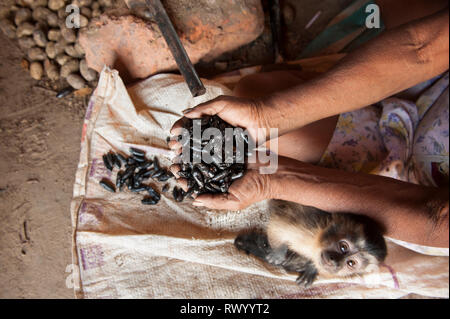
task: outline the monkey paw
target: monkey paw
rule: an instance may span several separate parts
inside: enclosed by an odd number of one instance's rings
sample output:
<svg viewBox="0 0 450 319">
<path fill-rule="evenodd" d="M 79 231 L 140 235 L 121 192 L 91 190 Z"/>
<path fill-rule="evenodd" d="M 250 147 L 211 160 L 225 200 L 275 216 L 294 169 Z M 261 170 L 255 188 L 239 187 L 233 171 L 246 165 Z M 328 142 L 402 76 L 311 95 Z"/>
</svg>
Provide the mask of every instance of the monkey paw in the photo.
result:
<svg viewBox="0 0 450 319">
<path fill-rule="evenodd" d="M 244 250 L 247 254 L 251 254 L 262 259 L 266 259 L 266 257 L 271 251 L 271 249 L 266 236 L 264 232 L 260 231 L 253 231 L 238 235 L 235 240 L 234 245 L 240 250 Z"/>
<path fill-rule="evenodd" d="M 300 286 L 306 288 L 310 287 L 313 283 L 315 280 L 317 276 L 317 271 L 309 269 L 306 270 L 300 273 L 296 280 L 296 283 Z"/>
<path fill-rule="evenodd" d="M 278 250 L 272 250 L 266 257 L 266 261 L 271 264 L 275 266 L 281 266 L 285 260 L 285 252 Z"/>
</svg>

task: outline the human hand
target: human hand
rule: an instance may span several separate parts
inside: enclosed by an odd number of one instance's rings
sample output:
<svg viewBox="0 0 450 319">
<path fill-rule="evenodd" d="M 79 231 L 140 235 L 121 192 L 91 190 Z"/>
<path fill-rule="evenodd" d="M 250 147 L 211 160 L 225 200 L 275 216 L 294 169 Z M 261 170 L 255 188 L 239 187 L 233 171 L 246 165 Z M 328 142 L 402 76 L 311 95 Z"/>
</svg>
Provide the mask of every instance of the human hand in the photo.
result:
<svg viewBox="0 0 450 319">
<path fill-rule="evenodd" d="M 257 165 L 249 165 L 243 177 L 233 182 L 229 188 L 227 193 L 215 194 L 202 194 L 197 196 L 192 204 L 199 207 L 206 207 L 212 209 L 232 210 L 232 211 L 244 209 L 254 203 L 271 198 L 271 192 L 270 175 L 260 174 Z M 187 192 L 187 180 L 183 178 L 178 178 L 177 181 L 180 186 Z M 176 177 L 178 177 L 177 173 L 180 169 L 179 165 L 172 165 L 170 169 Z"/>
<path fill-rule="evenodd" d="M 219 96 L 213 100 L 199 105 L 193 108 L 183 111 L 185 117 L 191 119 L 200 118 L 207 115 L 211 116 L 216 115 L 233 126 L 242 128 L 249 131 L 248 132 L 255 142 L 262 142 L 266 140 L 266 135 L 261 135 L 261 131 L 258 137 L 258 128 L 268 128 L 269 126 L 262 103 L 256 100 L 241 98 L 230 96 Z M 171 135 L 175 136 L 180 134 L 185 118 L 182 118 L 174 124 L 171 130 Z M 169 147 L 176 150 L 182 146 L 176 141 L 169 141 Z"/>
</svg>

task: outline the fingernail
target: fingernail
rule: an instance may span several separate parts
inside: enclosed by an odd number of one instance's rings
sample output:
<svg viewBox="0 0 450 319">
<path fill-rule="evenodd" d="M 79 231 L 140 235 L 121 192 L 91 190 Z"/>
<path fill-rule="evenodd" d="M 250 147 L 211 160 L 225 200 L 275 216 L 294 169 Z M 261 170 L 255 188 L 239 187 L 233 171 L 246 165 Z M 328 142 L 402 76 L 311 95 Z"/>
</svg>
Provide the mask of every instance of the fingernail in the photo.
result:
<svg viewBox="0 0 450 319">
<path fill-rule="evenodd" d="M 194 206 L 204 206 L 204 203 L 201 202 L 196 200 L 197 201 L 195 201 L 191 204 Z"/>
<path fill-rule="evenodd" d="M 194 108 L 188 108 L 184 110 L 181 112 L 184 114 L 191 112 L 193 109 Z"/>
</svg>

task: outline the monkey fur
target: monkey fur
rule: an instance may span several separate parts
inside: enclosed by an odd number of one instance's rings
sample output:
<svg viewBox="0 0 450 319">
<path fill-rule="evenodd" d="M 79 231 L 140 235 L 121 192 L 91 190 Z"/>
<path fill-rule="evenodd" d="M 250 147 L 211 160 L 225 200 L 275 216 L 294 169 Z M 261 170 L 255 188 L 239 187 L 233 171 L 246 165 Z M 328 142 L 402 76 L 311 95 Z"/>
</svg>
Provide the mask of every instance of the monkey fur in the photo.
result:
<svg viewBox="0 0 450 319">
<path fill-rule="evenodd" d="M 296 281 L 300 286 L 307 287 L 313 283 L 319 274 L 324 277 L 347 277 L 364 274 L 378 269 L 378 265 L 383 262 L 387 254 L 386 244 L 380 227 L 367 217 L 348 213 L 335 213 L 331 214 L 313 207 L 304 206 L 289 202 L 277 200 L 272 200 L 270 204 L 271 214 L 269 222 L 264 230 L 258 229 L 243 233 L 236 238 L 234 243 L 237 248 L 255 256 L 273 265 L 282 267 L 289 272 L 295 272 L 299 274 Z"/>
</svg>

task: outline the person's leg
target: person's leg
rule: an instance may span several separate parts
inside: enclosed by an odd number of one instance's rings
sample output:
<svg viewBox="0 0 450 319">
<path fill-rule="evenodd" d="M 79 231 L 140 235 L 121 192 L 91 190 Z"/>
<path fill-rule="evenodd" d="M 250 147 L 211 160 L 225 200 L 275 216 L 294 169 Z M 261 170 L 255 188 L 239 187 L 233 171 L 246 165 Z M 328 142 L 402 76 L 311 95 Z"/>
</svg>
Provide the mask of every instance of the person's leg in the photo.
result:
<svg viewBox="0 0 450 319">
<path fill-rule="evenodd" d="M 320 160 L 328 145 L 334 132 L 338 118 L 338 116 L 334 116 L 308 125 L 302 128 L 284 135 L 278 138 L 278 155 L 291 158 L 301 161 L 311 163 L 316 163 Z M 296 85 L 303 82 L 296 71 L 274 71 L 272 72 L 262 73 L 250 75 L 241 79 L 234 89 L 234 95 L 241 97 L 246 97 L 250 98 L 261 97 Z"/>
</svg>

